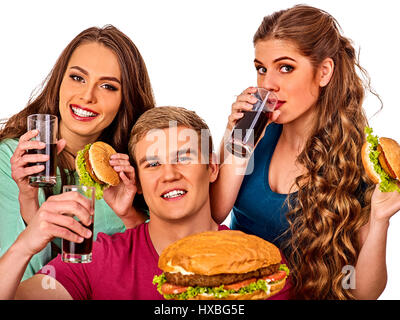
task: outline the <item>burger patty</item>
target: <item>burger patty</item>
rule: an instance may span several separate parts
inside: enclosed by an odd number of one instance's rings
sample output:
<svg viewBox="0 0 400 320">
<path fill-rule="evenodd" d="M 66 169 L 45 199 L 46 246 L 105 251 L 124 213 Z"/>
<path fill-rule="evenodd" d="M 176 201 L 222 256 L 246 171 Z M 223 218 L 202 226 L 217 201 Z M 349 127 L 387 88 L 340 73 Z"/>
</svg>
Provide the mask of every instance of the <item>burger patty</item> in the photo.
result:
<svg viewBox="0 0 400 320">
<path fill-rule="evenodd" d="M 270 266 L 246 273 L 240 274 L 229 274 L 205 275 L 200 275 L 196 274 L 190 275 L 184 275 L 178 272 L 174 273 L 164 272 L 167 282 L 182 286 L 192 286 L 211 287 L 215 287 L 219 286 L 223 284 L 229 284 L 237 282 L 246 280 L 252 278 L 258 278 L 265 277 L 274 273 L 278 272 L 280 264 L 275 264 Z"/>
</svg>

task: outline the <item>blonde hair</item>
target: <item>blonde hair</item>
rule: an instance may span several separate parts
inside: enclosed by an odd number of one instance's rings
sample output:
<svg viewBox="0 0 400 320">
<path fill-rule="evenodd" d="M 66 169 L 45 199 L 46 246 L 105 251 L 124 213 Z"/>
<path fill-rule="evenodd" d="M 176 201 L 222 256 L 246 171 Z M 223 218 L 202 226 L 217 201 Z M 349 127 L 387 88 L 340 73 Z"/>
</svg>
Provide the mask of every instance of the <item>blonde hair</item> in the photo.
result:
<svg viewBox="0 0 400 320">
<path fill-rule="evenodd" d="M 365 91 L 363 82 L 357 73 L 356 67 L 367 77 L 365 70 L 361 68 L 350 40 L 341 35 L 337 21 L 329 14 L 319 9 L 308 6 L 299 5 L 292 8 L 266 16 L 254 36 L 254 44 L 261 40 L 276 39 L 291 41 L 304 56 L 308 57 L 316 70 L 322 61 L 329 57 L 333 59 L 335 67 L 330 83 L 321 90 L 316 106 L 317 114 L 312 133 L 296 161 L 306 169 L 306 173 L 298 177 L 295 182 L 298 192 L 296 201 L 288 200 L 290 210 L 287 215 L 290 226 L 288 232 L 289 238 L 285 249 L 292 274 L 294 286 L 292 294 L 296 299 L 354 299 L 352 292 L 342 287 L 343 276 L 342 268 L 347 265 L 355 266 L 360 249 L 358 235 L 360 229 L 369 219 L 371 187 L 367 192 L 360 186 L 370 184 L 363 169 L 360 150 L 365 140 L 364 131 L 367 121 L 362 107 Z"/>
</svg>

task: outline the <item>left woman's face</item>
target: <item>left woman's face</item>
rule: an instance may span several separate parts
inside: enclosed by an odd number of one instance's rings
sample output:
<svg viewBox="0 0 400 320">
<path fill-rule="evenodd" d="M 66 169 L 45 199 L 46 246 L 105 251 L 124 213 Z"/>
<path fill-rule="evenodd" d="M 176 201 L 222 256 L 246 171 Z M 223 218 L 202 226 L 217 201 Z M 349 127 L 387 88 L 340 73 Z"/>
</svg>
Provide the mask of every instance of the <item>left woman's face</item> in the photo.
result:
<svg viewBox="0 0 400 320">
<path fill-rule="evenodd" d="M 283 124 L 291 122 L 298 119 L 304 118 L 311 114 L 314 106 L 318 98 L 320 86 L 311 63 L 309 59 L 301 54 L 295 46 L 290 42 L 281 40 L 272 39 L 258 41 L 255 46 L 255 59 L 254 61 L 257 72 L 257 85 L 274 92 L 279 100 L 277 106 L 281 113 L 279 117 L 275 122 Z"/>
<path fill-rule="evenodd" d="M 60 129 L 62 134 L 66 129 L 71 133 L 86 137 L 92 137 L 96 139 L 106 127 L 110 125 L 118 112 L 122 100 L 121 85 L 121 73 L 119 63 L 117 57 L 113 51 L 98 43 L 92 42 L 81 45 L 75 49 L 70 59 L 59 90 L 59 107 L 61 118 Z"/>
</svg>

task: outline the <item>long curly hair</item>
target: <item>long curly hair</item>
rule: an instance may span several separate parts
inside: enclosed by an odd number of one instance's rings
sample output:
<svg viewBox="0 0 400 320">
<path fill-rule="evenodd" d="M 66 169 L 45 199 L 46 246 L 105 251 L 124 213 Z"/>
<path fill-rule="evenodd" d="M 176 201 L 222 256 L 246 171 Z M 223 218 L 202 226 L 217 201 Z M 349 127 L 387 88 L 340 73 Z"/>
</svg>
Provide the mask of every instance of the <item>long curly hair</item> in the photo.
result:
<svg viewBox="0 0 400 320">
<path fill-rule="evenodd" d="M 360 252 L 359 233 L 361 227 L 367 223 L 369 218 L 372 184 L 366 175 L 362 165 L 360 150 L 365 140 L 364 129 L 368 122 L 362 107 L 366 88 L 371 91 L 369 78 L 365 70 L 359 65 L 355 50 L 350 40 L 342 35 L 337 21 L 329 14 L 319 9 L 303 5 L 298 5 L 289 9 L 280 11 L 264 18 L 253 39 L 254 44 L 261 40 L 277 39 L 291 41 L 305 57 L 309 58 L 315 70 L 323 60 L 329 57 L 334 61 L 334 71 L 329 84 L 321 89 L 316 105 L 316 118 L 312 132 L 296 161 L 306 169 L 306 173 L 296 178 L 293 188 L 298 190 L 296 199 L 287 199 L 289 210 L 287 217 L 290 227 L 285 251 L 292 274 L 293 286 L 292 296 L 296 299 L 354 299 L 352 292 L 342 285 L 345 275 L 341 269 L 347 265 L 355 266 Z M 362 78 L 356 72 L 361 72 Z"/>
</svg>

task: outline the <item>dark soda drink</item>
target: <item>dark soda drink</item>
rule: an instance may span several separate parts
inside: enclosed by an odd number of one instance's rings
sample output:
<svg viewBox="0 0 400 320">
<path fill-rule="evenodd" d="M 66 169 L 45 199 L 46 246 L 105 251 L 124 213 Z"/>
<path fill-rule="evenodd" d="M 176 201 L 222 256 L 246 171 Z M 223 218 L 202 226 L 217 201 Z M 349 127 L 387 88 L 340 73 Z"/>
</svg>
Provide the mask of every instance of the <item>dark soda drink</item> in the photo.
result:
<svg viewBox="0 0 400 320">
<path fill-rule="evenodd" d="M 243 137 L 243 142 L 246 143 L 253 137 L 254 144 L 258 141 L 268 121 L 268 117 L 267 112 L 263 111 L 259 112 L 255 111 L 246 111 L 243 116 L 238 122 L 235 127 L 235 130 L 240 130 Z M 253 127 L 253 130 L 247 129 Z"/>
<path fill-rule="evenodd" d="M 77 218 L 74 213 L 69 210 L 62 214 L 72 217 L 81 224 L 84 228 L 89 229 L 92 233 L 91 237 L 88 239 L 84 237 L 82 243 L 77 243 L 64 239 L 62 241 L 62 254 L 61 258 L 63 262 L 70 263 L 88 263 L 92 262 L 92 251 L 94 222 L 95 194 L 95 188 L 82 185 L 67 185 L 63 187 L 63 193 L 73 192 L 78 193 L 78 197 L 85 197 L 90 203 L 89 207 L 87 208 L 90 212 L 91 216 L 91 224 L 88 226 L 82 224 Z"/>
<path fill-rule="evenodd" d="M 45 162 L 30 163 L 29 166 L 43 165 L 45 166 L 44 170 L 36 174 L 29 177 L 29 184 L 34 187 L 53 187 L 56 183 L 56 179 L 57 157 L 57 143 L 47 144 L 44 149 L 34 149 L 28 150 L 27 154 L 44 154 L 49 155 L 49 160 Z"/>
<path fill-rule="evenodd" d="M 257 102 L 253 106 L 252 111 L 243 111 L 243 117 L 237 121 L 235 126 L 225 145 L 226 149 L 235 156 L 242 158 L 249 158 L 256 144 L 260 138 L 269 120 L 269 114 L 274 111 L 278 101 L 277 97 L 274 93 L 263 88 L 257 88 L 257 92 L 251 95 L 257 98 Z"/>
<path fill-rule="evenodd" d="M 80 222 L 85 228 L 89 229 L 92 233 L 92 237 L 88 239 L 86 238 L 85 237 L 82 243 L 77 243 L 67 240 L 63 239 L 62 246 L 63 252 L 64 254 L 75 255 L 87 255 L 91 254 L 92 250 L 93 238 L 93 222 L 88 226 L 84 225 Z"/>
<path fill-rule="evenodd" d="M 241 157 L 247 157 L 249 154 L 249 150 L 245 147 L 248 145 L 255 145 L 260 138 L 263 131 L 268 121 L 268 112 L 264 110 L 260 110 L 258 111 L 245 111 L 243 116 L 237 123 L 232 133 L 231 140 L 231 145 L 228 145 L 228 147 L 232 153 L 237 155 Z"/>
</svg>

